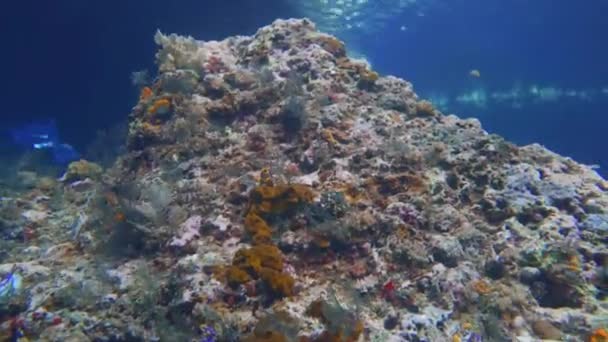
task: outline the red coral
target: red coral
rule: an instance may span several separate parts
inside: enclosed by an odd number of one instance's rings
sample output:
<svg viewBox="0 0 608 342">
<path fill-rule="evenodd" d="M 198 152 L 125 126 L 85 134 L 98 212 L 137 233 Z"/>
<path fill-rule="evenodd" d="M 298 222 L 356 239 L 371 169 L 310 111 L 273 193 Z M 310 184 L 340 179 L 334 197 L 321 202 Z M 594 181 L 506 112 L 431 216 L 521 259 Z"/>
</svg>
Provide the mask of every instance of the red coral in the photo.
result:
<svg viewBox="0 0 608 342">
<path fill-rule="evenodd" d="M 396 286 L 392 280 L 390 280 L 384 284 L 381 291 L 381 297 L 390 301 L 392 301 L 395 297 Z"/>
</svg>

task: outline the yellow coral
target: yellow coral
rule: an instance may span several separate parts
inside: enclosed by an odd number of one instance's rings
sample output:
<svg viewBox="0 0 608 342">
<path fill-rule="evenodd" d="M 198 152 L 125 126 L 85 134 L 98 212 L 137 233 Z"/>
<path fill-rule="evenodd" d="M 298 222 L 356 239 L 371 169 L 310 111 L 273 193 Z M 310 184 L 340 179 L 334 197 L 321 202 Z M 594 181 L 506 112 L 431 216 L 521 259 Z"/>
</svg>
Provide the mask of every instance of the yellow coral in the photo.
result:
<svg viewBox="0 0 608 342">
<path fill-rule="evenodd" d="M 260 273 L 260 277 L 269 288 L 275 293 L 283 297 L 288 297 L 293 295 L 294 279 L 289 275 L 269 268 L 263 267 Z"/>
<path fill-rule="evenodd" d="M 233 265 L 229 267 L 226 273 L 227 281 L 229 285 L 233 286 L 247 282 L 253 278 L 262 280 L 274 294 L 281 296 L 291 296 L 293 293 L 294 280 L 291 276 L 282 272 L 283 266 L 283 258 L 281 252 L 276 246 L 269 244 L 252 246 L 251 248 L 238 250 L 233 259 Z"/>
<path fill-rule="evenodd" d="M 306 185 L 300 184 L 294 184 L 290 185 L 291 192 L 292 192 L 290 200 L 292 203 L 299 202 L 312 202 L 314 199 L 314 193 L 310 187 Z"/>
<path fill-rule="evenodd" d="M 233 259 L 233 265 L 241 270 L 246 271 L 254 275 L 256 275 L 261 270 L 262 264 L 261 258 L 249 249 L 240 249 L 235 255 Z"/>
<path fill-rule="evenodd" d="M 251 280 L 251 278 L 248 273 L 239 268 L 235 266 L 229 266 L 226 271 L 226 275 L 227 281 L 230 286 L 237 286 L 241 284 L 245 283 Z"/>
<path fill-rule="evenodd" d="M 283 260 L 282 255 L 280 251 L 277 247 L 273 245 L 268 244 L 266 245 L 258 245 L 251 248 L 251 250 L 261 258 L 261 262 L 262 266 L 268 268 L 279 271 L 283 270 Z"/>
<path fill-rule="evenodd" d="M 245 228 L 249 234 L 251 234 L 253 240 L 256 244 L 268 242 L 271 240 L 271 236 L 272 232 L 271 229 L 265 221 L 258 215 L 253 212 L 249 212 L 245 218 L 244 224 Z"/>
<path fill-rule="evenodd" d="M 238 250 L 233 259 L 233 265 L 245 270 L 249 270 L 256 274 L 261 271 L 262 267 L 269 268 L 274 270 L 281 271 L 283 267 L 283 259 L 280 251 L 276 246 L 269 244 L 264 244 L 262 245 L 257 245 L 250 248 Z"/>
<path fill-rule="evenodd" d="M 280 214 L 300 203 L 311 202 L 314 198 L 314 194 L 309 186 L 298 184 L 288 185 L 266 186 L 263 185 L 256 187 L 252 192 L 250 196 L 250 207 L 249 212 L 252 212 L 260 214 Z"/>
</svg>

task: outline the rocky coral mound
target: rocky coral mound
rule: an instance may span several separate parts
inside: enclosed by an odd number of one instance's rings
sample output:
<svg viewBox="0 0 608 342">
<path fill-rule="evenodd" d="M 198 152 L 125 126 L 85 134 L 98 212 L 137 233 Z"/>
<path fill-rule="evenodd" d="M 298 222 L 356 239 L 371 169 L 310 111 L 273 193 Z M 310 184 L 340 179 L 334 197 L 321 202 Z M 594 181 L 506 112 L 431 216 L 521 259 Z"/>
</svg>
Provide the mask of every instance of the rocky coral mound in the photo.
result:
<svg viewBox="0 0 608 342">
<path fill-rule="evenodd" d="M 0 336 L 22 335 L 42 341 L 533 341 L 537 338 L 571 340 L 601 338 L 607 323 L 608 257 L 608 183 L 587 167 L 535 145 L 519 147 L 484 131 L 477 120 L 442 114 L 428 102 L 419 100 L 408 81 L 379 75 L 363 62 L 348 58 L 343 42 L 317 31 L 309 20 L 278 20 L 250 37 L 232 37 L 222 41 L 199 42 L 191 38 L 157 33 L 159 77 L 145 87 L 129 118 L 128 151 L 107 171 L 83 161 L 69 168 L 69 176 L 43 187 L 38 185 L 2 198 L 0 211 L 3 251 L 0 268 Z"/>
</svg>

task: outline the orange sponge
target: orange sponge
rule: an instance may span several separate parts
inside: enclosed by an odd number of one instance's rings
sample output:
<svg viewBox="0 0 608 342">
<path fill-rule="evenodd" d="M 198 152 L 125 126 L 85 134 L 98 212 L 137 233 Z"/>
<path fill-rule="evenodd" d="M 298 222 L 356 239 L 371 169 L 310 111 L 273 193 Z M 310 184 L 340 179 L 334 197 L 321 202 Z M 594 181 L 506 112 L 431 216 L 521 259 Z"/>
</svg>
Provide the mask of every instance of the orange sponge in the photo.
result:
<svg viewBox="0 0 608 342">
<path fill-rule="evenodd" d="M 245 216 L 244 223 L 245 229 L 252 237 L 255 246 L 238 250 L 233 258 L 232 265 L 228 267 L 225 274 L 229 286 L 237 286 L 253 279 L 261 279 L 271 292 L 281 297 L 292 296 L 294 291 L 294 280 L 289 274 L 283 273 L 284 262 L 282 252 L 271 242 L 272 231 L 267 222 L 262 218 L 262 214 L 275 214 L 282 213 L 301 203 L 310 202 L 314 199 L 314 195 L 309 186 L 296 184 L 288 185 L 273 185 L 270 172 L 266 169 L 261 173 L 260 185 L 251 192 L 249 207 Z"/>
<path fill-rule="evenodd" d="M 146 86 L 141 89 L 140 96 L 140 101 L 145 101 L 151 97 L 153 96 L 153 90 L 149 87 Z"/>
<path fill-rule="evenodd" d="M 252 236 L 254 243 L 258 244 L 270 242 L 272 233 L 271 229 L 267 223 L 258 215 L 250 211 L 246 216 L 244 221 L 244 225 L 246 230 Z"/>
<path fill-rule="evenodd" d="M 261 278 L 264 282 L 275 293 L 283 297 L 288 297 L 293 295 L 294 279 L 290 275 L 283 273 L 277 271 L 269 268 L 262 268 L 260 275 Z"/>
<path fill-rule="evenodd" d="M 608 342 L 608 330 L 607 330 L 603 328 L 597 328 L 590 337 L 590 342 Z"/>
<path fill-rule="evenodd" d="M 170 109 L 171 103 L 169 99 L 163 98 L 155 101 L 152 106 L 148 108 L 148 113 L 153 115 L 156 114 L 163 114 L 167 113 Z"/>
<path fill-rule="evenodd" d="M 227 281 L 230 286 L 237 286 L 241 284 L 246 283 L 251 280 L 251 278 L 248 273 L 239 268 L 235 266 L 229 266 L 226 271 L 226 275 Z"/>
<path fill-rule="evenodd" d="M 250 210 L 259 214 L 280 214 L 300 203 L 311 202 L 314 198 L 314 193 L 308 186 L 300 184 L 292 184 L 290 185 L 282 185 L 270 186 L 262 185 L 255 188 L 250 195 Z"/>
<path fill-rule="evenodd" d="M 250 272 L 256 274 L 260 273 L 262 267 L 269 268 L 277 271 L 281 271 L 283 267 L 283 259 L 280 251 L 276 246 L 268 244 L 254 246 L 248 249 L 240 249 L 235 255 L 233 259 L 233 265 Z"/>
</svg>

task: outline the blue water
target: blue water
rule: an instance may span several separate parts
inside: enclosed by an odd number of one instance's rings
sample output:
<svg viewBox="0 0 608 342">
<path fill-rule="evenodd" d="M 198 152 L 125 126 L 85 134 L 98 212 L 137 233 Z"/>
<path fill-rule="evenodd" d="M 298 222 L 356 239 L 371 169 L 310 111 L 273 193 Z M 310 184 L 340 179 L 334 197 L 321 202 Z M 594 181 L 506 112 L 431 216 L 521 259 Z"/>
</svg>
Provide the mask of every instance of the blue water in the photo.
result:
<svg viewBox="0 0 608 342">
<path fill-rule="evenodd" d="M 374 30 L 338 28 L 334 32 L 373 64 L 381 73 L 397 75 L 411 81 L 421 96 L 448 100 L 444 111 L 479 118 L 486 129 L 498 133 L 519 144 L 537 142 L 586 164 L 601 164 L 601 174 L 608 175 L 608 157 L 604 130 L 608 127 L 608 118 L 605 114 L 608 97 L 601 89 L 608 89 L 608 49 L 603 38 L 607 31 L 608 1 L 590 0 L 577 2 L 562 0 L 467 0 L 419 0 L 406 8 L 391 12 L 400 1 L 370 0 L 370 13 L 361 13 L 361 17 L 375 15 Z M 137 91 L 129 81 L 130 72 L 142 69 L 154 70 L 154 33 L 156 29 L 190 35 L 200 39 L 220 39 L 230 35 L 251 33 L 275 19 L 303 15 L 302 2 L 313 6 L 317 1 L 293 0 L 240 0 L 124 1 L 102 2 L 63 0 L 48 2 L 25 0 L 4 5 L 0 29 L 3 46 L 0 61 L 4 67 L 0 90 L 2 128 L 14 127 L 39 120 L 55 118 L 61 139 L 81 150 L 90 142 L 96 131 L 125 120 L 137 97 Z M 485 93 L 485 102 L 459 101 L 464 95 Z M 496 101 L 496 98 L 519 88 L 518 99 Z M 479 69 L 481 77 L 470 77 L 469 71 Z M 390 14 L 380 17 L 382 10 Z"/>
<path fill-rule="evenodd" d="M 608 103 L 608 95 L 599 92 L 608 85 L 608 48 L 603 37 L 608 30 L 608 24 L 604 16 L 608 9 L 608 2 L 596 0 L 581 2 L 539 0 L 535 1 L 454 1 L 449 8 L 436 10 L 421 18 L 416 18 L 412 30 L 383 35 L 363 46 L 368 50 L 376 68 L 385 73 L 396 73 L 413 82 L 417 92 L 423 96 L 442 90 L 450 99 L 474 88 L 485 88 L 487 93 L 506 91 L 519 84 L 525 90 L 532 85 L 549 86 L 589 93 L 590 99 L 564 96 L 551 101 L 525 96 L 515 108 L 512 104 L 489 100 L 485 107 L 455 103 L 448 105 L 448 111 L 463 116 L 479 117 L 486 129 L 500 134 L 520 144 L 539 142 L 553 150 L 587 164 L 602 164 L 601 174 L 608 175 L 608 144 L 604 138 L 608 127 L 608 118 L 605 114 Z M 478 80 L 466 76 L 469 69 L 480 69 L 481 76 Z"/>
</svg>

